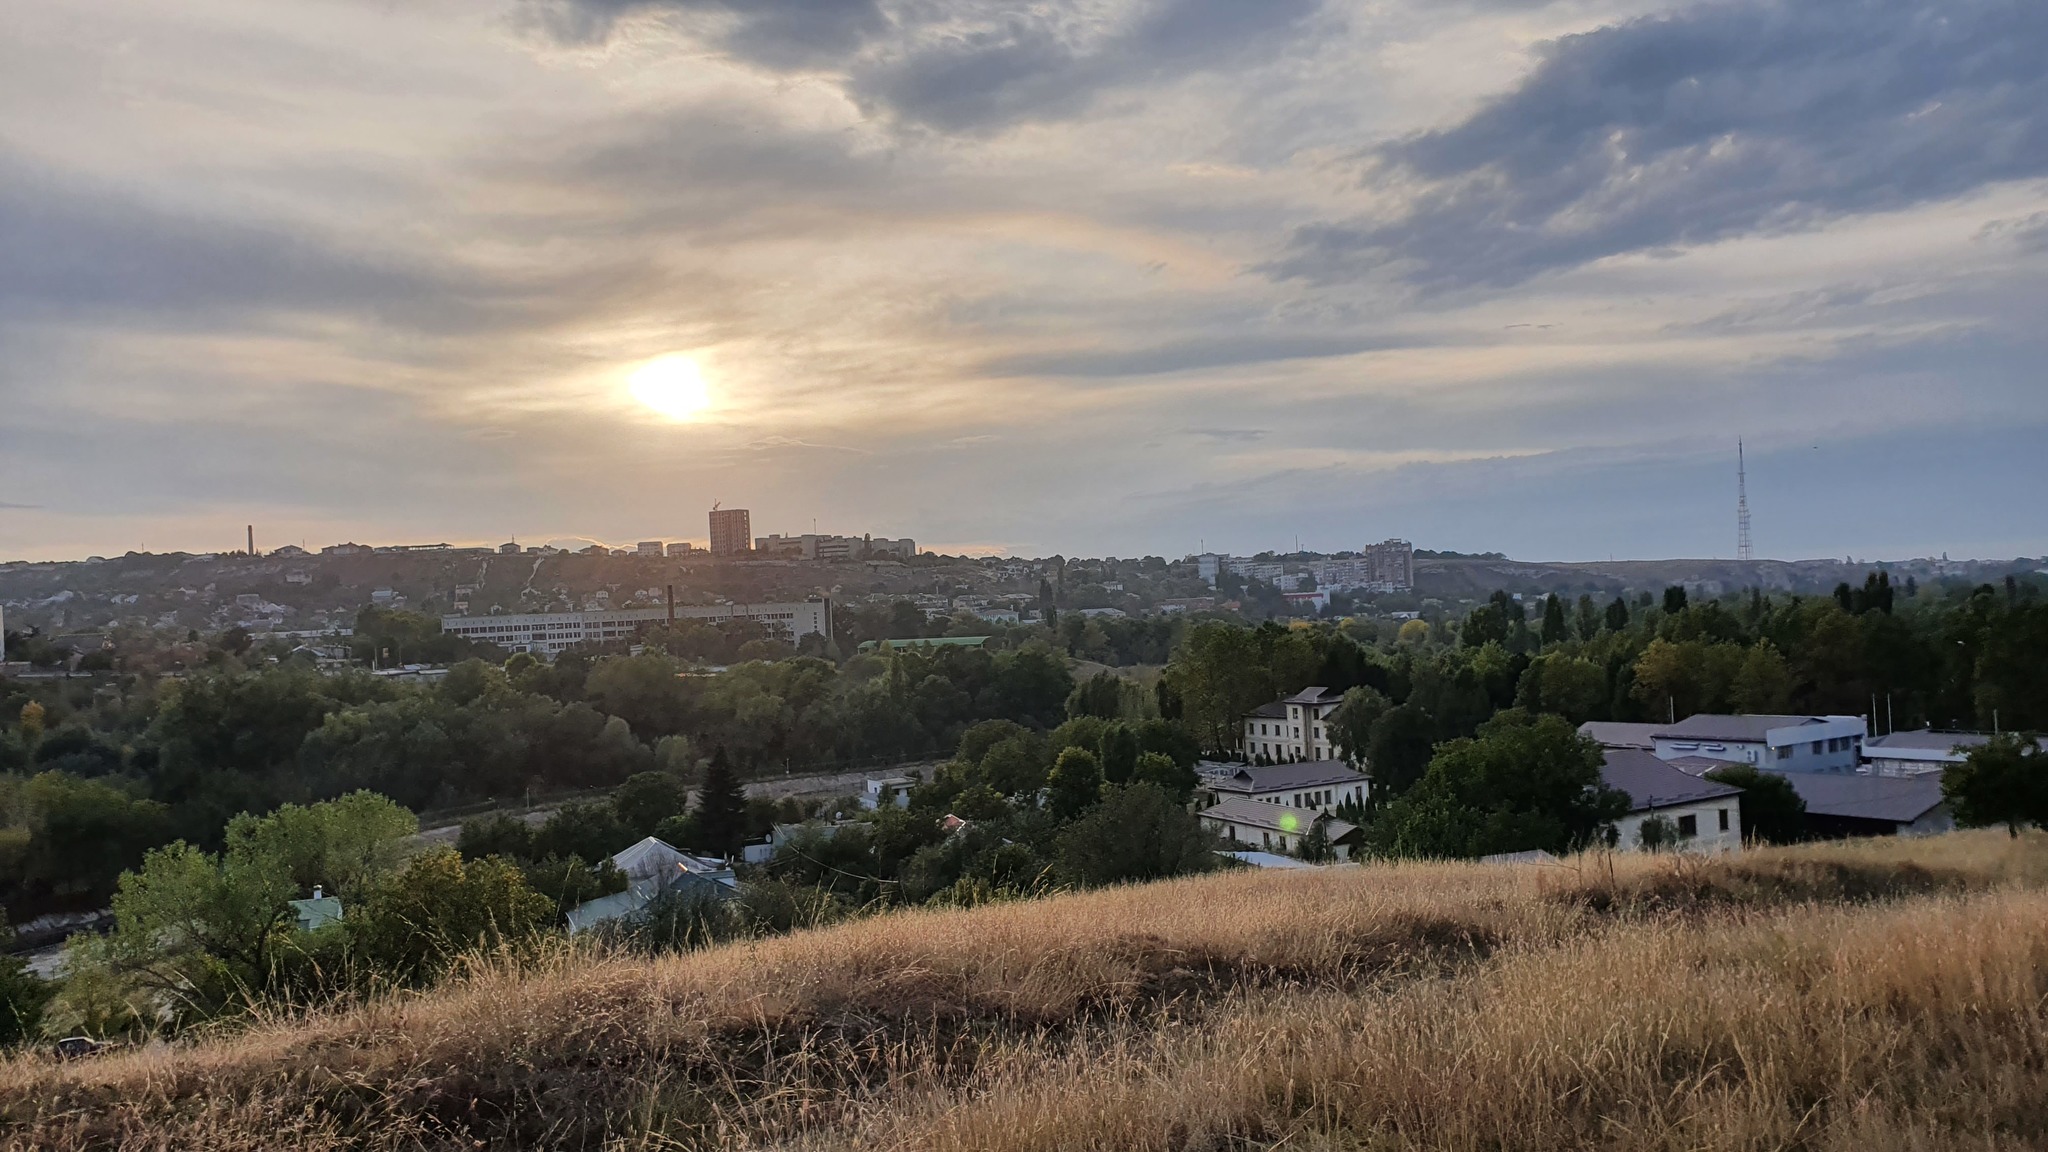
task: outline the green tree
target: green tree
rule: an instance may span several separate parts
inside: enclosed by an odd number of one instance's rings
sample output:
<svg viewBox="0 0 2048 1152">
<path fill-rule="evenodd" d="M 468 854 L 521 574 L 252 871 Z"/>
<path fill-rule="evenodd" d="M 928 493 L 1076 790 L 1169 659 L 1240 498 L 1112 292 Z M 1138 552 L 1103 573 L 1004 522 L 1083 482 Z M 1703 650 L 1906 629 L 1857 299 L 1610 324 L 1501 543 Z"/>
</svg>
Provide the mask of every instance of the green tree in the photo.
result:
<svg viewBox="0 0 2048 1152">
<path fill-rule="evenodd" d="M 747 835 L 745 789 L 731 770 L 721 746 L 714 751 L 706 771 L 693 821 L 693 843 L 685 846 L 722 858 L 737 857 L 741 852 Z"/>
<path fill-rule="evenodd" d="M 1077 686 L 1069 697 L 1065 708 L 1069 717 L 1092 716 L 1110 720 L 1118 718 L 1123 712 L 1126 680 L 1114 673 L 1106 671 L 1096 674 Z"/>
<path fill-rule="evenodd" d="M 671 775 L 659 772 L 639 773 L 627 779 L 612 796 L 614 815 L 635 840 L 653 834 L 655 828 L 665 819 L 682 814 L 687 806 L 688 792 L 682 781 Z"/>
<path fill-rule="evenodd" d="M 1730 704 L 1738 712 L 1748 714 L 1779 714 L 1789 707 L 1792 688 L 1792 675 L 1783 657 L 1768 640 L 1760 640 L 1745 653 L 1730 690 Z"/>
<path fill-rule="evenodd" d="M 1653 815 L 1640 822 L 1637 832 L 1637 846 L 1644 851 L 1653 853 L 1668 850 L 1676 846 L 1679 838 L 1676 824 L 1670 819 L 1661 815 Z"/>
<path fill-rule="evenodd" d="M 1055 816 L 1061 819 L 1071 819 L 1095 804 L 1102 788 L 1103 776 L 1098 758 L 1085 748 L 1070 747 L 1060 753 L 1047 777 L 1050 807 Z"/>
<path fill-rule="evenodd" d="M 1355 763 L 1363 762 L 1369 757 L 1373 727 L 1392 707 L 1391 702 L 1375 688 L 1362 685 L 1346 690 L 1339 705 L 1332 714 L 1326 726 L 1335 745 L 1343 757 Z"/>
<path fill-rule="evenodd" d="M 1601 749 L 1558 717 L 1509 710 L 1483 725 L 1476 738 L 1453 741 L 1439 749 L 1420 783 L 1390 805 L 1371 828 L 1375 847 L 1390 856 L 1467 857 L 1533 849 L 1564 852 L 1591 842 L 1600 830 L 1629 810 L 1628 795 L 1603 785 Z"/>
<path fill-rule="evenodd" d="M 1368 766 L 1372 780 L 1371 795 L 1373 805 L 1377 807 L 1403 794 L 1422 778 L 1433 754 L 1437 724 L 1428 711 L 1411 701 L 1392 709 L 1374 723 L 1369 745 Z"/>
<path fill-rule="evenodd" d="M 2014 838 L 2025 824 L 2048 825 L 2048 753 L 2044 753 L 2033 733 L 2004 733 L 1966 751 L 1964 762 L 1946 770 L 1941 789 L 1956 821 L 1965 826 L 1976 827 L 2003 824 Z"/>
<path fill-rule="evenodd" d="M 529 886 L 517 864 L 494 856 L 465 863 L 455 851 L 441 848 L 414 857 L 402 871 L 386 877 L 344 921 L 358 958 L 401 984 L 434 980 L 464 953 L 527 946 L 555 920 L 555 903 Z"/>
<path fill-rule="evenodd" d="M 1576 627 L 1578 638 L 1583 642 L 1589 643 L 1598 637 L 1602 627 L 1600 611 L 1590 594 L 1581 594 L 1576 605 Z"/>
<path fill-rule="evenodd" d="M 123 874 L 111 902 L 115 925 L 103 950 L 86 945 L 79 957 L 97 957 L 109 970 L 113 979 L 138 986 L 156 1009 L 182 1021 L 217 1014 L 250 991 L 267 985 L 273 945 L 293 929 L 286 902 L 294 895 L 291 880 L 267 859 L 242 852 L 216 857 L 181 841 L 149 852 L 139 870 Z"/>
<path fill-rule="evenodd" d="M 1145 752 L 1139 757 L 1134 774 L 1135 781 L 1159 787 L 1178 802 L 1184 804 L 1190 800 L 1198 783 L 1198 777 L 1191 765 L 1178 762 L 1170 756 L 1156 752 Z"/>
<path fill-rule="evenodd" d="M 403 854 L 405 840 L 419 831 L 415 815 L 380 795 L 362 791 L 305 807 L 287 804 L 262 817 L 243 813 L 230 822 L 225 833 L 229 858 L 247 858 L 284 875 L 297 892 L 303 893 L 318 883 L 334 893 L 354 893 L 363 884 L 397 866 Z"/>
<path fill-rule="evenodd" d="M 1706 779 L 1744 789 L 1738 801 L 1744 838 L 1780 844 L 1794 842 L 1804 837 L 1806 804 L 1786 778 L 1747 764 L 1736 764 L 1706 772 Z"/>
<path fill-rule="evenodd" d="M 0 951 L 0 1051 L 38 1035 L 45 1008 L 55 991 L 54 987 L 34 975 L 21 958 Z M 12 942 L 11 930 L 7 928 L 4 910 L 0 910 L 0 948 Z"/>
<path fill-rule="evenodd" d="M 1222 621 L 1204 621 L 1193 625 L 1164 673 L 1181 699 L 1186 723 L 1208 751 L 1223 752 L 1237 747 L 1243 715 L 1273 698 L 1271 666 L 1251 631 Z"/>
<path fill-rule="evenodd" d="M 1137 734 L 1128 724 L 1114 723 L 1106 727 L 1102 734 L 1098 748 L 1104 781 L 1111 784 L 1124 784 L 1132 780 L 1141 752 L 1141 744 Z"/>
<path fill-rule="evenodd" d="M 1569 629 L 1563 603 L 1555 593 L 1545 597 L 1541 627 L 1541 641 L 1546 646 L 1562 643 L 1569 639 Z"/>
<path fill-rule="evenodd" d="M 1605 714 L 1609 690 L 1606 677 L 1601 667 L 1589 660 L 1551 651 L 1535 658 L 1524 672 L 1518 685 L 1516 703 L 1521 707 L 1562 716 L 1575 725 Z"/>
<path fill-rule="evenodd" d="M 1058 872 L 1071 883 L 1089 886 L 1148 881 L 1215 868 L 1215 839 L 1201 827 L 1199 820 L 1163 789 L 1146 782 L 1107 789 L 1099 805 L 1067 827 L 1056 842 L 1055 859 Z"/>
<path fill-rule="evenodd" d="M 1686 589 L 1681 585 L 1669 586 L 1664 590 L 1662 603 L 1664 613 L 1668 616 L 1673 616 L 1681 614 L 1686 611 L 1688 604 L 1688 597 Z"/>
<path fill-rule="evenodd" d="M 1627 630 L 1630 621 L 1630 612 L 1627 602 L 1618 595 L 1608 606 L 1605 611 L 1605 624 L 1607 631 L 1617 633 Z"/>
</svg>

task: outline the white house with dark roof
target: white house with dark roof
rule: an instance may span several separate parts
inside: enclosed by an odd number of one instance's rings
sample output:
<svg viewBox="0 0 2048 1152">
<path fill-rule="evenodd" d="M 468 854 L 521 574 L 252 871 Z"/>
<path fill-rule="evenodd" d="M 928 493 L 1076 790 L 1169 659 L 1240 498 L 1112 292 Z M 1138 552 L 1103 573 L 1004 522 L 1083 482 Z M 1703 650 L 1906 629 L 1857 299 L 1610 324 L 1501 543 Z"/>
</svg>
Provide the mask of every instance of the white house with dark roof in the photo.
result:
<svg viewBox="0 0 2048 1152">
<path fill-rule="evenodd" d="M 1310 686 L 1293 695 L 1260 707 L 1244 718 L 1242 744 L 1245 757 L 1253 762 L 1262 759 L 1276 763 L 1332 759 L 1337 755 L 1326 721 L 1342 701 L 1343 691 L 1319 686 Z"/>
<path fill-rule="evenodd" d="M 1343 761 L 1323 760 L 1264 765 L 1228 765 L 1201 778 L 1198 793 L 1205 807 L 1231 799 L 1317 811 L 1332 810 L 1349 800 L 1362 805 L 1369 795 L 1370 779 Z"/>
<path fill-rule="evenodd" d="M 1867 727 L 1863 718 L 1850 716 L 1742 715 L 1697 714 L 1677 723 L 1660 727 L 1653 734 L 1655 756 L 1665 760 L 1695 757 L 1752 765 L 1780 773 L 1854 773 L 1859 769 Z"/>
<path fill-rule="evenodd" d="M 1328 812 L 1252 800 L 1233 795 L 1196 814 L 1204 827 L 1231 844 L 1281 852 L 1298 851 L 1302 840 L 1315 826 L 1321 826 L 1338 859 L 1350 859 L 1361 838 L 1361 830 L 1357 825 L 1336 818 Z"/>
<path fill-rule="evenodd" d="M 1641 749 L 1615 748 L 1606 750 L 1602 774 L 1604 783 L 1630 796 L 1631 811 L 1615 823 L 1618 850 L 1640 850 L 1642 824 L 1653 817 L 1663 817 L 1677 829 L 1677 850 L 1713 854 L 1740 851 L 1743 836 L 1739 804 L 1741 789 L 1688 774 Z"/>
</svg>

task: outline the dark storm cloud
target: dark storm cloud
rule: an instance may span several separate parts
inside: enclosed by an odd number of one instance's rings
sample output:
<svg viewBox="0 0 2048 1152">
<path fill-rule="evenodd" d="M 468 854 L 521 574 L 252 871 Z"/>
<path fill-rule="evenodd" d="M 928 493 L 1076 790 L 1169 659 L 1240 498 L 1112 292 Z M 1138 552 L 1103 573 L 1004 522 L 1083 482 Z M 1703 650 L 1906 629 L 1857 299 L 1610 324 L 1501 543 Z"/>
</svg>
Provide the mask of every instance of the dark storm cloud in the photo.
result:
<svg viewBox="0 0 2048 1152">
<path fill-rule="evenodd" d="M 0 323 L 38 318 L 105 317 L 162 328 L 218 329 L 224 317 L 235 317 L 245 327 L 260 326 L 263 315 L 289 313 L 356 316 L 415 333 L 466 334 L 526 326 L 602 301 L 605 289 L 629 280 L 620 267 L 524 275 L 469 268 L 443 254 L 431 260 L 352 245 L 292 221 L 232 220 L 224 213 L 202 214 L 152 205 L 138 192 L 58 176 L 0 154 Z"/>
<path fill-rule="evenodd" d="M 1555 41 L 1526 80 L 1460 124 L 1390 143 L 1366 154 L 1366 181 L 1415 188 L 1406 217 L 1391 221 L 1322 223 L 1297 230 L 1290 253 L 1266 271 L 1312 281 L 1338 281 L 1382 267 L 1431 288 L 1510 284 L 1609 256 L 1807 227 L 1841 215 L 1909 207 L 2002 181 L 2048 175 L 2048 6 L 2035 0 L 1746 0 L 1696 6 L 1667 17 L 1638 20 Z"/>
<path fill-rule="evenodd" d="M 1322 0 L 1157 0 L 1142 7 L 1135 18 L 1105 30 L 1086 25 L 1066 4 L 1023 6 L 959 0 L 943 3 L 909 0 L 884 7 L 870 0 L 548 0 L 544 19 L 558 34 L 582 40 L 607 36 L 620 16 L 638 12 L 672 14 L 709 22 L 704 31 L 727 53 L 777 71 L 830 71 L 843 77 L 848 94 L 873 115 L 946 132 L 979 133 L 1029 121 L 1069 118 L 1085 111 L 1105 89 L 1159 80 L 1236 61 L 1280 43 L 1320 9 Z"/>
<path fill-rule="evenodd" d="M 0 156 L 0 316 L 98 311 L 174 313 L 250 305 L 387 307 L 394 299 L 419 301 L 429 287 L 420 277 L 331 251 L 303 236 L 152 208 L 121 194 L 58 179 Z"/>
</svg>

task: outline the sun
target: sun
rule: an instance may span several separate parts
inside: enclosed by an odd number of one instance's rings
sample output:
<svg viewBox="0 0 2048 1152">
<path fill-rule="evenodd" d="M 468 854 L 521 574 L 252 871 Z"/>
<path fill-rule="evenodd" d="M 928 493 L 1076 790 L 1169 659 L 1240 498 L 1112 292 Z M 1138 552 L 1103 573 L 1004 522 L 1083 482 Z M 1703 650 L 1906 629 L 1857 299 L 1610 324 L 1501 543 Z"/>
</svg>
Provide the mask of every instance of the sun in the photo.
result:
<svg viewBox="0 0 2048 1152">
<path fill-rule="evenodd" d="M 710 396 L 698 365 L 692 358 L 682 354 L 666 354 L 650 360 L 635 370 L 629 380 L 631 394 L 646 408 L 673 422 L 687 422 L 709 407 Z"/>
</svg>

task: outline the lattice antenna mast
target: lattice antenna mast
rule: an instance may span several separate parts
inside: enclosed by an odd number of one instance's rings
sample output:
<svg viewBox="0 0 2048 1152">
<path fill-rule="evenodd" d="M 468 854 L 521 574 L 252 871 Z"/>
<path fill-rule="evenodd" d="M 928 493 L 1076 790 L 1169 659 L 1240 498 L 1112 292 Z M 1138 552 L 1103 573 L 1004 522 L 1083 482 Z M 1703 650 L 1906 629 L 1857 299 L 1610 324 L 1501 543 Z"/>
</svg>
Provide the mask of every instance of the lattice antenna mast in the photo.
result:
<svg viewBox="0 0 2048 1152">
<path fill-rule="evenodd" d="M 1742 442 L 1739 438 L 1738 443 L 1738 552 L 1737 560 L 1747 563 L 1753 559 L 1750 514 L 1746 493 L 1746 465 Z"/>
</svg>

